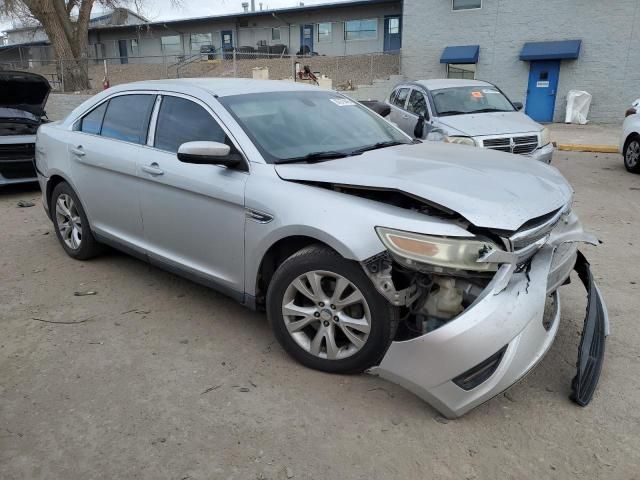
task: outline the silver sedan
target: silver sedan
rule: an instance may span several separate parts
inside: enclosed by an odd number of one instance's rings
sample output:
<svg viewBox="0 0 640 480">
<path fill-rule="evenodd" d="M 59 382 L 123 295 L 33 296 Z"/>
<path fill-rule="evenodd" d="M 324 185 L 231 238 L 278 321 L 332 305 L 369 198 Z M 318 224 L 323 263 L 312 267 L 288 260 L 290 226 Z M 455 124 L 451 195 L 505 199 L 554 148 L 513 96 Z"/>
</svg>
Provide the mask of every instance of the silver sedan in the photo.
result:
<svg viewBox="0 0 640 480">
<path fill-rule="evenodd" d="M 290 355 L 308 367 L 338 373 L 369 372 L 405 386 L 451 418 L 458 416 L 496 395 L 524 376 L 547 352 L 558 330 L 561 310 L 558 289 L 575 269 L 588 290 L 589 304 L 573 387 L 573 400 L 584 406 L 592 397 L 600 371 L 608 326 L 605 305 L 577 244 L 597 240 L 584 232 L 571 206 L 573 190 L 555 168 L 510 154 L 458 145 L 415 141 L 392 124 L 339 93 L 288 82 L 200 79 L 134 83 L 109 89 L 79 106 L 66 120 L 38 129 L 36 165 L 45 205 L 61 245 L 69 256 L 81 260 L 93 258 L 106 244 L 218 290 L 254 309 L 266 311 L 276 338 Z"/>
</svg>

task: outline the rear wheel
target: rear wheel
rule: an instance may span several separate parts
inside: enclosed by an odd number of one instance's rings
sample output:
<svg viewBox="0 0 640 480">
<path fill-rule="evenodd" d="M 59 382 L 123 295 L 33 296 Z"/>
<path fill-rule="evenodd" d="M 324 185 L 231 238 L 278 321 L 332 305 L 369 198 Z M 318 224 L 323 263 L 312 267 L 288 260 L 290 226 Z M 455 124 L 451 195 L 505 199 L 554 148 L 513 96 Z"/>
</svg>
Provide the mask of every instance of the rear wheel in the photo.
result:
<svg viewBox="0 0 640 480">
<path fill-rule="evenodd" d="M 640 136 L 635 135 L 629 139 L 626 144 L 623 152 L 625 168 L 630 172 L 635 173 L 640 173 Z"/>
<path fill-rule="evenodd" d="M 87 260 L 99 254 L 101 250 L 100 246 L 93 236 L 85 213 L 77 196 L 68 183 L 62 181 L 53 189 L 51 200 L 51 210 L 54 227 L 57 237 L 66 253 L 73 258 L 80 260 Z"/>
<path fill-rule="evenodd" d="M 343 373 L 360 372 L 379 363 L 396 333 L 398 321 L 397 310 L 377 292 L 361 267 L 355 262 L 347 260 L 328 248 L 321 246 L 310 246 L 299 251 L 284 262 L 273 275 L 267 294 L 267 313 L 276 338 L 286 351 L 297 360 L 308 367 L 328 372 Z"/>
</svg>

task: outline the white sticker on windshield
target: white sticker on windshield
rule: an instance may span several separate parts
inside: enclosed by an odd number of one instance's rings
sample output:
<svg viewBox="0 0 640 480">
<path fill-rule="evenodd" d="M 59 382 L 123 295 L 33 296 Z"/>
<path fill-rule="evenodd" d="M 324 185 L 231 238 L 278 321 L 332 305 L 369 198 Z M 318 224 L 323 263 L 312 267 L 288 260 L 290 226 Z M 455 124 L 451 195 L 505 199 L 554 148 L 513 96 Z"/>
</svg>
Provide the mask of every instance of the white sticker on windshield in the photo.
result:
<svg viewBox="0 0 640 480">
<path fill-rule="evenodd" d="M 500 93 L 497 90 L 491 89 L 482 89 L 483 93 L 488 94 L 493 94 Z"/>
<path fill-rule="evenodd" d="M 348 99 L 344 98 L 331 98 L 330 100 L 334 103 L 339 106 L 352 106 L 356 105 L 356 103 Z"/>
</svg>

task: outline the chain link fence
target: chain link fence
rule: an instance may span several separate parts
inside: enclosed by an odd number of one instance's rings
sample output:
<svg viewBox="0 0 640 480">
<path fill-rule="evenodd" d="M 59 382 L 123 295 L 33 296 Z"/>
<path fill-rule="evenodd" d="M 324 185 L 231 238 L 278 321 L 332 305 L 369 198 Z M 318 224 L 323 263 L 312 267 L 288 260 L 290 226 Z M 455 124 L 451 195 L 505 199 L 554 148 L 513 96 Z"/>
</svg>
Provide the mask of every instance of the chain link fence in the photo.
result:
<svg viewBox="0 0 640 480">
<path fill-rule="evenodd" d="M 0 69 L 26 70 L 44 75 L 50 82 L 55 91 L 73 91 L 74 81 L 70 76 L 82 72 L 89 78 L 90 88 L 85 92 L 92 93 L 102 90 L 105 76 L 111 86 L 123 83 L 145 80 L 194 77 L 259 78 L 301 80 L 316 83 L 306 75 L 297 74 L 306 66 L 313 75 L 322 81 L 323 86 L 339 90 L 356 90 L 359 85 L 371 85 L 377 80 L 384 80 L 400 72 L 400 52 L 336 56 L 312 55 L 290 55 L 285 48 L 265 51 L 243 47 L 186 55 L 178 54 L 168 55 L 91 58 L 80 60 L 58 60 L 43 58 L 4 58 L 0 51 Z"/>
</svg>

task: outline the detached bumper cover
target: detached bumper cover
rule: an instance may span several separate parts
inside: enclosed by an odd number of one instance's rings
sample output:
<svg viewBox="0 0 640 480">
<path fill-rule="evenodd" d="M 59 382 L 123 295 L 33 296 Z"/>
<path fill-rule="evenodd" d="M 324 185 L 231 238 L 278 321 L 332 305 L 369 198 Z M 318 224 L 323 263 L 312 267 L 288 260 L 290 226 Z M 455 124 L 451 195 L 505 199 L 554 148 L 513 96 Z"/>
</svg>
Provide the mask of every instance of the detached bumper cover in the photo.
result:
<svg viewBox="0 0 640 480">
<path fill-rule="evenodd" d="M 609 332 L 608 314 L 599 290 L 595 283 L 586 259 L 579 251 L 575 267 L 575 269 L 582 282 L 587 290 L 588 298 L 587 311 L 578 352 L 577 373 L 572 382 L 572 392 L 571 399 L 580 406 L 585 406 L 591 401 L 598 382 L 604 358 L 605 339 Z"/>
<path fill-rule="evenodd" d="M 574 238 L 566 243 L 562 241 L 546 245 L 533 257 L 528 272 L 513 273 L 505 289 L 501 273 L 509 269 L 509 265 L 503 265 L 480 297 L 458 317 L 436 330 L 411 340 L 392 343 L 379 365 L 369 372 L 405 387 L 416 394 L 449 418 L 458 417 L 502 392 L 525 376 L 544 356 L 552 344 L 558 330 L 561 308 L 556 286 L 565 280 L 575 267 L 590 292 L 577 375 L 574 381 L 575 401 L 584 405 L 591 398 L 601 370 L 605 336 L 608 332 L 608 322 L 604 303 L 590 273 L 588 264 L 577 250 Z M 493 356 L 505 348 L 498 365 L 488 378 L 470 389 L 461 388 L 459 377 Z"/>
</svg>

